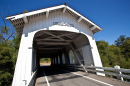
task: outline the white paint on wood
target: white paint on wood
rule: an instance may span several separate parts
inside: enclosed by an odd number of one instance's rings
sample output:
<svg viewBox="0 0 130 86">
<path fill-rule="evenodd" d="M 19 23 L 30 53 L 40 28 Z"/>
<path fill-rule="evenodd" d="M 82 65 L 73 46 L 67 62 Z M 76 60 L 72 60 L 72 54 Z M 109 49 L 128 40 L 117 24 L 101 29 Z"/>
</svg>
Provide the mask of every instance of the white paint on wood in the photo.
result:
<svg viewBox="0 0 130 86">
<path fill-rule="evenodd" d="M 64 6 L 66 5 L 61 5 L 59 6 L 51 7 L 43 9 L 30 12 L 24 13 L 28 16 L 29 16 L 41 13 L 46 12 L 46 10 L 50 10 L 49 11 L 58 9 L 66 7 Z M 20 19 L 18 18 L 23 18 L 24 16 L 24 14 L 18 14 L 20 15 L 16 15 L 8 17 L 5 19 L 15 18 L 12 20 Z"/>
<path fill-rule="evenodd" d="M 26 15 L 25 14 L 23 18 L 24 22 L 24 23 L 28 23 L 28 20 Z"/>
<path fill-rule="evenodd" d="M 66 5 L 63 10 L 63 13 L 65 13 L 66 9 Z"/>
<path fill-rule="evenodd" d="M 49 11 L 46 11 L 46 18 L 50 17 L 49 16 Z"/>
<path fill-rule="evenodd" d="M 57 6 L 43 9 L 30 12 L 25 13 L 26 16 L 29 16 L 41 13 L 49 11 L 48 10 L 50 11 L 62 8 L 64 8 L 63 12 L 65 12 L 66 9 L 70 10 L 72 12 L 76 15 L 80 16 L 81 17 L 86 21 L 90 23 L 91 25 L 95 25 L 99 30 L 102 30 L 102 28 L 101 28 L 88 19 L 77 12 L 68 6 L 64 5 L 59 5 L 61 6 Z M 20 15 L 16 15 L 5 18 L 8 19 L 14 20 L 19 19 L 24 17 L 24 14 L 18 14 Z M 48 17 L 48 15 L 45 16 Z M 48 14 L 49 14 L 50 13 L 48 13 Z M 46 14 L 47 14 L 47 13 L 46 13 Z"/>
<path fill-rule="evenodd" d="M 92 30 L 96 29 L 96 26 L 93 26 L 89 29 Z"/>
<path fill-rule="evenodd" d="M 124 81 L 123 77 L 118 76 L 116 77 L 122 81 Z M 118 70 L 119 68 L 120 70 L 120 66 L 117 65 L 113 67 Z M 118 71 L 115 72 L 118 74 L 122 74 L 122 72 Z"/>
<path fill-rule="evenodd" d="M 96 44 L 96 43 L 94 38 L 90 36 L 87 36 L 89 41 L 90 45 L 92 48 L 90 48 L 91 54 L 92 52 L 92 57 L 94 66 L 97 66 L 102 67 L 102 63 L 100 57 Z M 105 76 L 106 75 L 102 73 L 98 73 L 97 71 L 97 75 Z M 102 69 L 102 71 L 103 71 L 103 70 Z"/>
<path fill-rule="evenodd" d="M 78 20 L 79 23 L 82 19 L 82 18 L 81 16 Z"/>
<path fill-rule="evenodd" d="M 41 16 L 29 19 L 29 21 L 28 23 L 24 25 L 23 33 L 21 39 L 19 51 L 16 64 L 15 71 L 14 75 L 13 80 L 12 86 L 26 86 L 24 85 L 23 84 L 23 80 L 27 80 L 27 84 L 29 83 L 32 77 L 31 72 L 32 74 L 32 59 L 33 39 L 36 32 L 43 30 L 49 30 L 64 31 L 68 31 L 77 33 L 81 33 L 85 35 L 88 39 L 91 47 L 93 47 L 94 48 L 90 48 L 90 50 L 92 54 L 90 58 L 92 59 L 90 59 L 84 56 L 84 58 L 86 58 L 91 61 L 89 64 L 94 64 L 94 66 L 97 66 L 102 67 L 102 65 L 100 57 L 98 51 L 93 34 L 88 25 L 82 22 L 78 23 L 76 19 L 74 17 L 67 13 L 67 11 L 64 13 L 60 12 L 56 12 L 49 14 L 48 20 L 47 18 L 46 20 L 46 16 Z M 57 25 L 53 25 L 54 22 L 64 22 L 69 24 L 73 24 L 74 26 L 75 27 L 61 26 Z M 62 58 L 62 61 L 64 65 L 65 63 L 65 58 Z M 15 18 L 20 18 L 21 15 L 20 15 Z M 32 49 L 28 49 L 28 47 L 32 47 Z M 87 51 L 84 51 L 84 55 L 85 53 Z M 30 15 L 30 13 L 27 14 Z M 64 57 L 64 55 L 61 56 Z M 88 49 L 83 49 L 86 50 Z M 77 46 L 79 46 L 78 44 Z"/>
<path fill-rule="evenodd" d="M 92 56 L 91 47 L 90 45 L 86 45 L 88 46 L 84 46 L 82 49 L 83 56 L 84 60 L 86 66 L 91 66 L 91 64 L 94 64 Z"/>
</svg>

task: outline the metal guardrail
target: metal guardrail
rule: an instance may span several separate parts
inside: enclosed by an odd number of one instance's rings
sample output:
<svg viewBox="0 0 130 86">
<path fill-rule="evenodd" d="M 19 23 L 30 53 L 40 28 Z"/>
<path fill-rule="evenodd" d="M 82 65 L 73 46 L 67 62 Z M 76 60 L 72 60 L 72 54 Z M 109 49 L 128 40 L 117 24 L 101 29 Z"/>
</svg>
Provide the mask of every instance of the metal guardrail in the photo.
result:
<svg viewBox="0 0 130 86">
<path fill-rule="evenodd" d="M 124 77 L 126 79 L 130 79 L 130 75 L 127 74 L 130 74 L 130 69 L 119 68 L 121 67 L 119 66 L 114 66 L 114 68 L 110 67 L 103 67 L 89 66 L 85 66 L 86 70 L 89 72 L 95 72 L 96 73 L 97 72 L 109 75 L 116 76 L 117 78 L 118 79 L 122 81 L 124 81 Z M 80 65 L 60 65 L 63 67 L 72 68 L 70 69 L 84 70 Z"/>
<path fill-rule="evenodd" d="M 122 78 L 130 79 L 130 75 L 126 75 L 129 74 L 130 73 L 130 69 L 124 69 L 119 67 L 121 66 L 114 66 L 114 68 L 110 67 L 102 67 L 90 66 L 86 66 L 86 70 L 89 71 L 94 72 L 98 72 L 110 75 L 118 77 L 116 78 L 119 79 L 122 81 L 124 81 L 124 79 Z M 107 70 L 105 71 L 100 71 L 100 69 Z M 126 73 L 127 73 L 127 74 L 123 74 Z"/>
</svg>

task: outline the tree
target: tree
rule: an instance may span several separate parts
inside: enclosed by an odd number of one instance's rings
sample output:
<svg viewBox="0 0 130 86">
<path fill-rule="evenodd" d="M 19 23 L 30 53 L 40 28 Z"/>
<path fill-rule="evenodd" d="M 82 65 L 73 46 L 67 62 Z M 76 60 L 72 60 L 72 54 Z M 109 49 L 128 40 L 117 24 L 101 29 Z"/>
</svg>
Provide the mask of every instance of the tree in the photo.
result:
<svg viewBox="0 0 130 86">
<path fill-rule="evenodd" d="M 23 12 L 23 13 L 27 13 L 29 11 L 26 10 L 24 11 Z"/>
<path fill-rule="evenodd" d="M 0 28 L 0 42 L 4 41 L 5 43 L 8 42 L 9 38 L 13 36 L 13 31 L 11 34 L 11 28 L 8 27 L 4 25 L 3 24 Z"/>
<path fill-rule="evenodd" d="M 121 47 L 122 49 L 122 53 L 127 61 L 130 57 L 130 37 L 127 37 L 124 42 L 123 42 Z"/>
<path fill-rule="evenodd" d="M 5 20 L 5 16 L 3 16 L 2 11 L 2 7 L 1 10 L 0 15 L 3 21 L 4 25 L 1 25 L 0 30 L 0 42 L 4 40 L 5 43 L 7 43 L 11 36 L 12 38 L 14 31 L 14 30 L 8 27 L 7 26 L 7 20 Z M 9 14 L 9 8 L 8 10 L 8 16 Z"/>
<path fill-rule="evenodd" d="M 109 46 L 107 41 L 106 43 L 103 39 L 102 41 L 98 41 L 96 42 L 98 49 L 101 59 L 103 66 L 107 66 L 105 67 L 111 66 L 109 65 L 110 63 L 108 56 L 108 48 Z"/>
<path fill-rule="evenodd" d="M 12 76 L 13 72 L 13 65 L 14 65 L 12 60 L 12 56 L 10 51 L 10 47 L 6 44 L 0 44 L 0 76 L 1 74 L 0 79 L 0 86 L 7 86 L 11 85 L 11 83 L 13 75 Z"/>
<path fill-rule="evenodd" d="M 1 7 L 0 17 L 2 18 L 4 25 L 1 25 L 0 28 L 0 76 L 1 74 L 0 79 L 0 86 L 10 86 L 12 81 L 14 68 L 14 65 L 12 57 L 11 47 L 10 42 L 11 42 L 10 39 L 13 35 L 13 29 L 12 29 L 8 27 L 7 26 L 7 20 L 5 20 L 5 15 L 4 17 L 2 13 L 2 9 Z M 9 15 L 9 12 L 8 13 Z"/>
<path fill-rule="evenodd" d="M 122 56 L 121 57 L 121 52 L 120 48 L 114 45 L 110 45 L 109 48 L 108 53 L 109 65 L 113 66 L 112 67 L 116 65 L 120 65 L 120 61 Z"/>
<path fill-rule="evenodd" d="M 13 37 L 13 41 L 12 39 L 11 44 L 10 47 L 11 45 L 12 56 L 14 64 L 15 64 L 17 59 L 19 48 L 21 37 L 17 32 L 15 37 L 14 35 Z"/>
<path fill-rule="evenodd" d="M 126 36 L 125 35 L 121 35 L 119 38 L 118 37 L 116 41 L 115 39 L 115 45 L 117 46 L 121 46 L 125 40 L 126 38 Z"/>
<path fill-rule="evenodd" d="M 125 35 L 122 35 L 115 41 L 116 45 L 115 43 L 116 46 L 121 48 L 121 52 L 124 58 L 127 60 L 130 58 L 130 37 L 126 37 Z"/>
<path fill-rule="evenodd" d="M 108 66 L 114 67 L 112 66 L 118 65 L 122 67 L 120 68 L 125 68 L 130 69 L 130 65 L 129 67 L 130 63 L 130 37 L 126 37 L 125 35 L 121 35 L 119 38 L 118 37 L 116 41 L 115 39 L 115 45 L 108 45 L 108 42 L 103 41 L 99 41 L 95 42 L 97 43 L 97 46 L 99 51 L 103 66 L 109 67 Z"/>
<path fill-rule="evenodd" d="M 120 65 L 121 53 L 121 52 L 120 48 L 114 45 L 108 45 L 108 42 L 102 41 L 97 41 L 96 44 L 97 42 L 97 46 L 99 51 L 103 66 L 109 67 L 110 65 L 112 67 L 116 65 Z"/>
</svg>

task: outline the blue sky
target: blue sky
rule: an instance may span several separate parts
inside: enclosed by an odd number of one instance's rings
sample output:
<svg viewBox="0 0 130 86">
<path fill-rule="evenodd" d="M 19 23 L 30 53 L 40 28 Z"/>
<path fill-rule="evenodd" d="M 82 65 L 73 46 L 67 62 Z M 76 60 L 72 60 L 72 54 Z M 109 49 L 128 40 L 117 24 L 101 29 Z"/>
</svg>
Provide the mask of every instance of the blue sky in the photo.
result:
<svg viewBox="0 0 130 86">
<path fill-rule="evenodd" d="M 125 35 L 128 37 L 130 37 L 130 0 L 0 0 L 0 7 L 4 8 L 3 11 L 3 15 L 7 16 L 7 8 L 9 8 L 10 14 L 8 15 L 12 15 L 21 13 L 26 10 L 31 11 L 35 10 L 49 7 L 63 4 L 66 2 L 68 6 L 69 6 L 89 19 L 93 22 L 95 23 L 102 28 L 103 28 L 103 31 L 101 31 L 95 34 L 94 35 L 96 41 L 103 40 L 107 41 L 110 44 L 114 44 L 114 41 L 121 35 Z M 0 25 L 3 25 L 2 19 L 0 17 Z M 8 21 L 7 25 L 12 28 L 12 26 Z"/>
</svg>

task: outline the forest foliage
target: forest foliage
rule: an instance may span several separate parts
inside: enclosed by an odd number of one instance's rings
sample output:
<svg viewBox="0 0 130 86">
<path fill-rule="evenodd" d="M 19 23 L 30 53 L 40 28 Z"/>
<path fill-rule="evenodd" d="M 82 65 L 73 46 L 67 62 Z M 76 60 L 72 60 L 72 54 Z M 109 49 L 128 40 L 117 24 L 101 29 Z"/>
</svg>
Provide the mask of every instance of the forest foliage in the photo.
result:
<svg viewBox="0 0 130 86">
<path fill-rule="evenodd" d="M 96 43 L 98 48 L 98 52 L 99 51 L 103 66 L 106 67 L 112 67 L 116 65 L 118 65 L 122 68 L 125 68 L 130 69 L 130 37 L 126 37 L 125 35 L 121 35 L 119 38 L 118 37 L 116 41 L 115 39 L 115 44 L 109 45 L 108 42 L 106 42 L 102 40 L 103 41 L 97 41 Z"/>
<path fill-rule="evenodd" d="M 1 39 L 0 44 L 0 86 L 10 86 L 12 81 L 15 67 L 17 57 L 19 48 L 20 40 L 21 39 L 20 35 L 16 34 L 16 36 L 11 37 L 14 39 L 10 40 L 9 40 L 5 42 L 5 41 Z"/>
<path fill-rule="evenodd" d="M 50 63 L 51 62 L 51 58 L 41 58 L 40 61 L 40 63 Z"/>
</svg>

